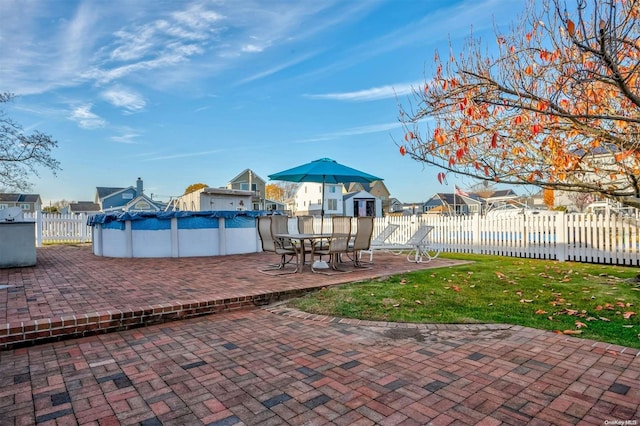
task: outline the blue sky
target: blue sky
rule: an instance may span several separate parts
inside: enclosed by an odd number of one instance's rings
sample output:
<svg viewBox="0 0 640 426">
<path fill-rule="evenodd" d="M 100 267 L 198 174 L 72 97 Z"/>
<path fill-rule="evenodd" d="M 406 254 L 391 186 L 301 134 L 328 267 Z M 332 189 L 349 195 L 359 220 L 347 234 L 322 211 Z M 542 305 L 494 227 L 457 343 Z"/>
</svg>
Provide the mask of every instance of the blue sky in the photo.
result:
<svg viewBox="0 0 640 426">
<path fill-rule="evenodd" d="M 55 177 L 46 169 L 33 181 L 33 192 L 40 193 L 45 203 L 58 200 L 93 200 L 96 186 L 126 187 L 134 184 L 138 176 L 144 180 L 146 194 L 162 200 L 182 194 L 187 186 L 199 181 L 218 188 L 249 167 L 266 180 L 268 175 L 324 156 L 384 179 L 392 195 L 405 203 L 426 200 L 435 192 L 453 192 L 453 183 L 465 188 L 474 183 L 450 178 L 444 187 L 436 179 L 437 170 L 400 155 L 393 139 L 402 140 L 396 96 L 406 105 L 411 89 L 431 75 L 434 52 L 448 53 L 449 43 L 458 48 L 471 31 L 495 47 L 494 25 L 506 30 L 524 10 L 524 0 L 327 0 L 319 1 L 239 0 L 183 1 L 163 0 L 59 1 L 1 0 L 0 5 L 0 91 L 18 94 L 17 100 L 1 107 L 28 132 L 36 130 L 52 135 L 60 144 L 53 153 L 64 169 Z"/>
</svg>

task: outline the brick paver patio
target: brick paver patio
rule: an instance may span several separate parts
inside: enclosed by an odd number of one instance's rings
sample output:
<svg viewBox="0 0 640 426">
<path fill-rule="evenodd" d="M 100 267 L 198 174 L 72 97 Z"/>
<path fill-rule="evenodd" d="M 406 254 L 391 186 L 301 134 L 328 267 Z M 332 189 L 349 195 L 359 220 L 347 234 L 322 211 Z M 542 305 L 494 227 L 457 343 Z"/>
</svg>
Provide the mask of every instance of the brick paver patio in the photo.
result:
<svg viewBox="0 0 640 426">
<path fill-rule="evenodd" d="M 401 257 L 377 254 L 374 269 L 333 276 L 302 274 L 274 277 L 258 273 L 257 268 L 273 258 L 263 254 L 191 259 L 111 259 L 94 257 L 86 247 L 55 246 L 38 249 L 38 266 L 0 271 L 0 297 L 0 328 L 5 320 L 4 345 L 16 347 L 0 351 L 0 424 L 213 424 L 316 425 L 529 424 L 631 424 L 640 419 L 640 357 L 637 350 L 510 325 L 425 325 L 374 323 L 317 316 L 293 311 L 275 302 L 289 295 L 332 284 L 427 267 L 445 267 L 455 263 L 439 259 L 428 264 L 411 264 Z M 67 332 L 88 337 L 52 341 Z M 189 317 L 205 312 L 215 314 L 168 322 L 163 320 Z M 34 346 L 30 340 L 49 341 Z M 24 340 L 8 339 L 20 335 Z"/>
</svg>

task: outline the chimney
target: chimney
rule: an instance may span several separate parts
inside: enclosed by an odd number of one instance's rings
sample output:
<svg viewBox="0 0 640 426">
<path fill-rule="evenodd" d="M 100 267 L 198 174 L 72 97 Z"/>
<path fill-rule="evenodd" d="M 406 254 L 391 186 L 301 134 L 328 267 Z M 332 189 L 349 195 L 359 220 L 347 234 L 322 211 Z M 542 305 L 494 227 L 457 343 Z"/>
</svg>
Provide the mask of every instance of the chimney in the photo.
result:
<svg viewBox="0 0 640 426">
<path fill-rule="evenodd" d="M 143 182 L 141 178 L 139 177 L 138 176 L 136 183 L 136 196 L 141 196 L 143 193 Z"/>
</svg>

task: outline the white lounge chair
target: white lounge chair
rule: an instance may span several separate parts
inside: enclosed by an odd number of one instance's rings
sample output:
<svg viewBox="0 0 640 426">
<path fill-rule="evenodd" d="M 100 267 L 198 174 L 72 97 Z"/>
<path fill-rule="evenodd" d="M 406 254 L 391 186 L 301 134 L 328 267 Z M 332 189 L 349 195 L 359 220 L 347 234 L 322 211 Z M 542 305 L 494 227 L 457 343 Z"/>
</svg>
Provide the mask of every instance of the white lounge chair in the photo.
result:
<svg viewBox="0 0 640 426">
<path fill-rule="evenodd" d="M 395 254 L 399 254 L 408 250 L 407 259 L 409 262 L 422 263 L 426 257 L 426 262 L 436 258 L 439 254 L 440 250 L 432 245 L 428 238 L 428 234 L 435 228 L 432 226 L 421 225 L 415 232 L 406 242 L 401 244 L 389 243 L 382 245 L 375 246 L 370 247 L 375 250 L 382 250 L 391 252 Z"/>
<path fill-rule="evenodd" d="M 391 236 L 399 227 L 399 225 L 389 224 L 374 238 L 371 241 L 368 249 L 362 250 L 358 253 L 358 257 L 361 261 L 362 253 L 369 254 L 369 263 L 372 263 L 373 259 L 373 254 L 374 250 L 385 250 L 385 246 L 389 246 L 391 245 L 388 241 Z"/>
</svg>

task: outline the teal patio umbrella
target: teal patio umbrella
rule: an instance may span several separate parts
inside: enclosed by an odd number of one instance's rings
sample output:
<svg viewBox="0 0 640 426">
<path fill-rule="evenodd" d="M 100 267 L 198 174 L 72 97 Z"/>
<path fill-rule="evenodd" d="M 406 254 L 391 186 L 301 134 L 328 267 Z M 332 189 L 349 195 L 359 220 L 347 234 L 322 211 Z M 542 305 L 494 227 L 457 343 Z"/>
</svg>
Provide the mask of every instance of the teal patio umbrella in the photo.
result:
<svg viewBox="0 0 640 426">
<path fill-rule="evenodd" d="M 271 180 L 276 180 L 294 182 L 315 182 L 322 183 L 321 229 L 323 230 L 325 194 L 325 184 L 349 183 L 353 182 L 366 183 L 383 180 L 383 179 L 341 164 L 329 158 L 323 158 L 280 172 L 268 175 Z"/>
</svg>

